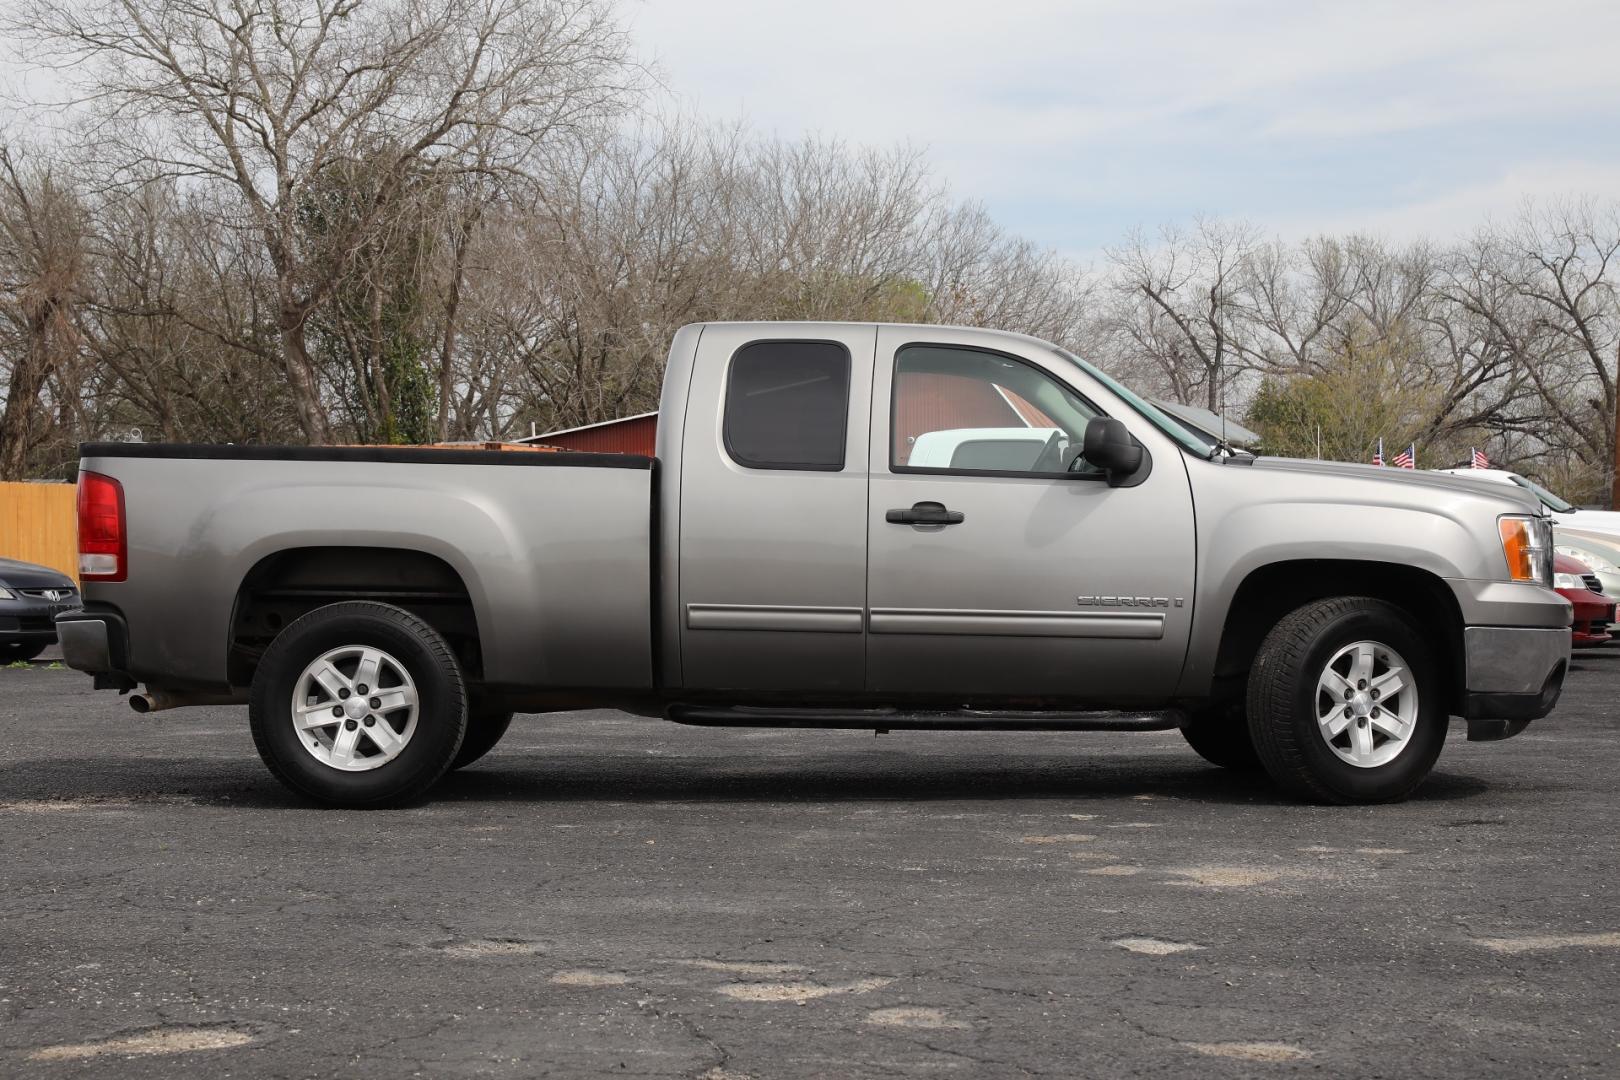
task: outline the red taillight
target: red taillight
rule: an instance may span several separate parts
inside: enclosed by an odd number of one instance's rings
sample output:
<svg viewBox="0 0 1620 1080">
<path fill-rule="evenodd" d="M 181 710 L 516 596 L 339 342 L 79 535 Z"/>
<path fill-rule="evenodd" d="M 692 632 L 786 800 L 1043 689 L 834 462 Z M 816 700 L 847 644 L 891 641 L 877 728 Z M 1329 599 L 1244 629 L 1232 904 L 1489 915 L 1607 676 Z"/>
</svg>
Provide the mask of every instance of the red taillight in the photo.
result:
<svg viewBox="0 0 1620 1080">
<path fill-rule="evenodd" d="M 80 579 L 86 581 L 125 581 L 127 574 L 127 541 L 124 496 L 121 484 L 113 478 L 97 473 L 80 470 L 77 492 Z"/>
</svg>

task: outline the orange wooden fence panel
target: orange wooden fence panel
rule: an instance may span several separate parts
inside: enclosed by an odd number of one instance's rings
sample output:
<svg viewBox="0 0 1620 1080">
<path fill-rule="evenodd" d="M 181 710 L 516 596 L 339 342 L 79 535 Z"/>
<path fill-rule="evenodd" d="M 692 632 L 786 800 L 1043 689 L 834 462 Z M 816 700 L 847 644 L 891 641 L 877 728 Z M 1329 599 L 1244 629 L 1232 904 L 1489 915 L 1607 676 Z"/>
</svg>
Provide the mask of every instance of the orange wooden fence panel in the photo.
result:
<svg viewBox="0 0 1620 1080">
<path fill-rule="evenodd" d="M 0 483 L 0 557 L 16 559 L 58 569 L 77 580 L 76 489 L 73 484 L 15 483 Z"/>
</svg>

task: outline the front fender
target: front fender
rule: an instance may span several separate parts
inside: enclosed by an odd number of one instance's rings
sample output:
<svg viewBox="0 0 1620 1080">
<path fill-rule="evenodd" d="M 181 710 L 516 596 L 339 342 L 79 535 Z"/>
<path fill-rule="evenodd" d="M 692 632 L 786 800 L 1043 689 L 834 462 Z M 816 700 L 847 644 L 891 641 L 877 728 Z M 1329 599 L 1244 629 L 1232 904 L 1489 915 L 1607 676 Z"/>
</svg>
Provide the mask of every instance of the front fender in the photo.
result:
<svg viewBox="0 0 1620 1080">
<path fill-rule="evenodd" d="M 1252 503 L 1200 523 L 1198 593 L 1187 660 L 1179 693 L 1197 697 L 1208 691 L 1231 606 L 1243 582 L 1258 569 L 1282 563 L 1330 560 L 1392 565 L 1424 571 L 1441 580 L 1479 575 L 1483 556 L 1478 538 L 1465 520 L 1445 513 L 1399 505 L 1374 506 L 1308 499 Z"/>
</svg>

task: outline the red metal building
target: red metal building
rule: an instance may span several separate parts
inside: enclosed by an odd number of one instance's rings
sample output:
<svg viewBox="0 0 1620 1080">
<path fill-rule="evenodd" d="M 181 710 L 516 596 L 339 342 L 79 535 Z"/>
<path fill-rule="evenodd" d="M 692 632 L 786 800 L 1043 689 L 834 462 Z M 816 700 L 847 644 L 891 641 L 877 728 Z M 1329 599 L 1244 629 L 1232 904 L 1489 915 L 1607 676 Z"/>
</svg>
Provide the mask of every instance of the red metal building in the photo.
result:
<svg viewBox="0 0 1620 1080">
<path fill-rule="evenodd" d="M 925 432 L 970 427 L 1052 427 L 1052 421 L 1041 411 L 1013 392 L 980 380 L 948 375 L 907 373 L 901 376 L 897 397 L 894 456 L 896 464 L 905 464 L 916 436 Z M 650 412 L 629 417 L 540 434 L 520 441 L 526 444 L 582 451 L 654 455 L 658 413 Z"/>
<path fill-rule="evenodd" d="M 634 416 L 568 429 L 545 433 L 521 440 L 525 444 L 543 445 L 578 451 L 611 452 L 652 456 L 655 451 L 658 412 L 649 412 Z"/>
</svg>

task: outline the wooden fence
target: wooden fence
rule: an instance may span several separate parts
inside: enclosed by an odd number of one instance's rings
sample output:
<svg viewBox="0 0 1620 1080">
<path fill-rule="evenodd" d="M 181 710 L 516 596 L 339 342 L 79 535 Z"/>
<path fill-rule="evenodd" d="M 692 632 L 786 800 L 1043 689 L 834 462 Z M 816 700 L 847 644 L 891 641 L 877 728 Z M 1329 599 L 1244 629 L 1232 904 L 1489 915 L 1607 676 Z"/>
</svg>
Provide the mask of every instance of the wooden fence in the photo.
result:
<svg viewBox="0 0 1620 1080">
<path fill-rule="evenodd" d="M 67 574 L 77 580 L 76 489 L 73 484 L 21 483 L 0 483 L 0 558 L 10 558 L 51 567 Z"/>
</svg>

